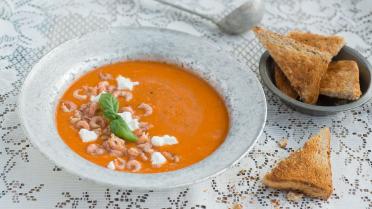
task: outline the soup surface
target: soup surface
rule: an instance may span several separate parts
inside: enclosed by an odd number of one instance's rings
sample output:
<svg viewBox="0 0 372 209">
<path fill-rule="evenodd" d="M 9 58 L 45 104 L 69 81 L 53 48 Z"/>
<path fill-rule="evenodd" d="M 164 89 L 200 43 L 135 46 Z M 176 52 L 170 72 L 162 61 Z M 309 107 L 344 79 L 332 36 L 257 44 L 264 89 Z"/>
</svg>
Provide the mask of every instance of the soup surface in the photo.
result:
<svg viewBox="0 0 372 209">
<path fill-rule="evenodd" d="M 143 61 L 131 61 L 107 65 L 91 71 L 84 75 L 72 84 L 63 95 L 59 102 L 56 112 L 56 123 L 59 134 L 66 144 L 74 151 L 82 157 L 98 165 L 119 171 L 143 173 L 155 173 L 175 170 L 189 166 L 205 158 L 218 148 L 224 140 L 227 134 L 229 126 L 228 113 L 223 101 L 215 90 L 205 81 L 177 66 L 163 63 Z M 109 122 L 103 115 L 99 102 L 100 92 L 111 93 L 119 102 L 119 113 L 126 112 L 132 117 L 131 121 L 125 120 L 128 124 L 132 124 L 132 132 L 139 137 L 136 142 L 130 142 L 119 138 L 111 133 Z M 124 78 L 125 82 L 119 81 L 118 77 Z"/>
</svg>

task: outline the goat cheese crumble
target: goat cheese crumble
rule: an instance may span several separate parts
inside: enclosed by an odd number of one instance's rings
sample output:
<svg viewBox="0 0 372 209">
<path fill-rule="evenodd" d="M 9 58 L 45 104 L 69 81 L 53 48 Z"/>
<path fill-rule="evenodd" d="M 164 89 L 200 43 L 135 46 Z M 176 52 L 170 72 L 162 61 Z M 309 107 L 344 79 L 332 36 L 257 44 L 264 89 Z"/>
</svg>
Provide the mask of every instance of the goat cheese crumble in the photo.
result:
<svg viewBox="0 0 372 209">
<path fill-rule="evenodd" d="M 98 138 L 98 135 L 93 131 L 92 131 L 85 129 L 84 130 L 83 128 L 79 130 L 79 135 L 81 139 L 84 143 L 94 141 Z"/>
<path fill-rule="evenodd" d="M 113 161 L 111 161 L 107 164 L 107 168 L 112 169 L 110 170 L 115 170 L 115 165 Z"/>
<path fill-rule="evenodd" d="M 159 152 L 153 152 L 151 155 L 151 161 L 152 165 L 160 165 L 166 162 L 167 161 L 165 157 Z"/>
<path fill-rule="evenodd" d="M 140 85 L 139 84 L 139 82 L 134 82 L 132 81 L 128 78 L 122 76 L 118 76 L 116 79 L 117 83 L 117 88 L 121 90 L 128 90 L 132 91 L 134 86 Z"/>
<path fill-rule="evenodd" d="M 155 146 L 156 146 L 173 145 L 178 143 L 177 138 L 173 136 L 168 135 L 165 135 L 161 136 L 153 136 L 151 139 L 151 143 Z"/>
<path fill-rule="evenodd" d="M 119 113 L 118 114 L 127 124 L 130 130 L 133 131 L 139 128 L 139 123 L 138 119 L 133 118 L 133 116 L 131 112 L 123 111 L 125 112 Z"/>
</svg>

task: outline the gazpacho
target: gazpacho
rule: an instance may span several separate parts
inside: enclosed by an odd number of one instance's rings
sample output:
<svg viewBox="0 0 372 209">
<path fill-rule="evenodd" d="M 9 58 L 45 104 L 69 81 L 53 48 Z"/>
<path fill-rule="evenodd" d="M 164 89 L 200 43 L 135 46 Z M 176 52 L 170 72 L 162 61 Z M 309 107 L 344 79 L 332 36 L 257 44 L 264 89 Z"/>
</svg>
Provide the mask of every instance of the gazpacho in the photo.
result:
<svg viewBox="0 0 372 209">
<path fill-rule="evenodd" d="M 108 65 L 92 70 L 75 81 L 61 97 L 56 110 L 56 126 L 61 137 L 70 148 L 82 157 L 98 165 L 117 171 L 144 173 L 153 173 L 171 171 L 189 166 L 205 158 L 218 148 L 223 142 L 227 134 L 229 126 L 228 112 L 222 98 L 208 83 L 197 76 L 175 65 L 157 62 L 143 61 L 128 61 Z"/>
</svg>

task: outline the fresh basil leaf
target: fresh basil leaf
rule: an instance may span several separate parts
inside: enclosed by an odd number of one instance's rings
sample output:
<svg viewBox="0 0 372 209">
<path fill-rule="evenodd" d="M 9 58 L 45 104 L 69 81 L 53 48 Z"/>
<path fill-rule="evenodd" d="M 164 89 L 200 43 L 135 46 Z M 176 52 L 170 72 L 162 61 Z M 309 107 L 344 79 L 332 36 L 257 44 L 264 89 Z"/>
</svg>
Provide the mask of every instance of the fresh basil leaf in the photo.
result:
<svg viewBox="0 0 372 209">
<path fill-rule="evenodd" d="M 126 123 L 117 113 L 119 108 L 119 104 L 117 98 L 115 98 L 112 94 L 108 93 L 105 93 L 100 96 L 99 103 L 105 117 L 106 118 L 110 121 L 110 128 L 113 133 L 118 137 L 119 137 L 128 141 L 134 142 L 137 141 L 137 136 L 133 134 Z"/>
<path fill-rule="evenodd" d="M 117 118 L 116 113 L 118 112 L 119 106 L 118 100 L 112 94 L 108 93 L 105 93 L 101 95 L 99 101 L 100 106 L 103 111 L 105 117 L 110 120 L 114 120 Z"/>
<path fill-rule="evenodd" d="M 110 122 L 110 128 L 113 133 L 117 136 L 128 141 L 133 142 L 137 141 L 137 136 L 133 134 L 124 120 L 120 117 Z"/>
<path fill-rule="evenodd" d="M 110 121 L 120 118 L 120 116 L 116 113 L 115 113 L 110 110 L 103 110 L 103 114 L 105 117 L 106 118 Z"/>
</svg>

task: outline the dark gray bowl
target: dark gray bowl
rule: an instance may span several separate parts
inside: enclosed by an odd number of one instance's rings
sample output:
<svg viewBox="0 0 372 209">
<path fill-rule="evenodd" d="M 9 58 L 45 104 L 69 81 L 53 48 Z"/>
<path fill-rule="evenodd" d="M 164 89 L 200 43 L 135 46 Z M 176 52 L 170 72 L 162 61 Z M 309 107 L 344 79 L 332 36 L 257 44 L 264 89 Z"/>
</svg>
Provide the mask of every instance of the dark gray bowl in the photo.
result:
<svg viewBox="0 0 372 209">
<path fill-rule="evenodd" d="M 360 83 L 362 95 L 358 100 L 354 101 L 349 101 L 332 98 L 325 96 L 320 95 L 318 102 L 316 105 L 307 104 L 289 97 L 283 93 L 277 88 L 275 84 L 274 73 L 274 62 L 273 60 L 267 51 L 262 55 L 260 60 L 259 67 L 260 74 L 262 79 L 266 86 L 286 104 L 296 110 L 303 113 L 313 115 L 328 115 L 335 114 L 339 112 L 355 108 L 362 105 L 370 99 L 372 95 L 371 80 L 372 68 L 367 59 L 363 57 L 360 53 L 353 49 L 345 45 L 341 50 L 338 55 L 333 58 L 333 60 L 353 60 L 357 62 L 359 69 Z"/>
</svg>

